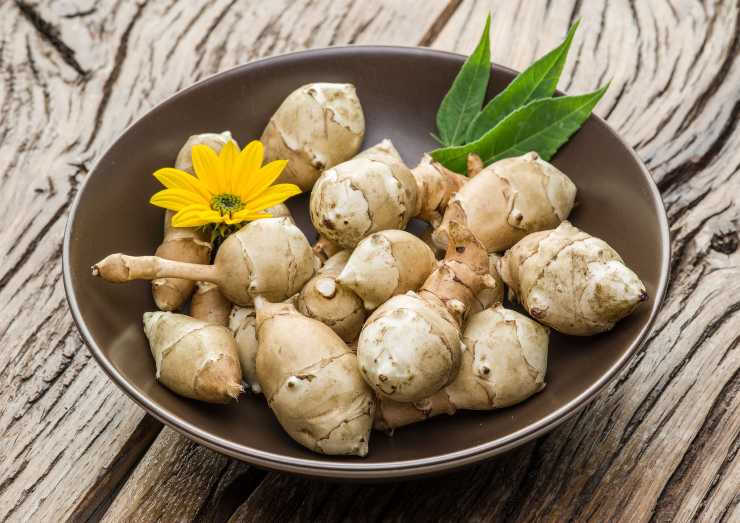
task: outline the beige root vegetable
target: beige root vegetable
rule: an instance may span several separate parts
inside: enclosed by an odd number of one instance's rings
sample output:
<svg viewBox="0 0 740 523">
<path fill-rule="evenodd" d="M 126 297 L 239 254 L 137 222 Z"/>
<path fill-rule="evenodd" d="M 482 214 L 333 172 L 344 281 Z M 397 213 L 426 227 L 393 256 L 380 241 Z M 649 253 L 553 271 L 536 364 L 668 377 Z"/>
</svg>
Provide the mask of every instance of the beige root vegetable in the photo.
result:
<svg viewBox="0 0 740 523">
<path fill-rule="evenodd" d="M 190 310 L 190 317 L 218 325 L 227 326 L 232 307 L 231 302 L 225 298 L 219 290 L 217 285 L 209 282 L 199 281 L 196 285 L 196 289 L 191 301 Z"/>
<path fill-rule="evenodd" d="M 111 282 L 119 283 L 139 279 L 152 279 L 164 277 L 184 278 L 215 283 L 226 298 L 233 303 L 244 306 L 251 305 L 255 296 L 262 295 L 271 300 L 282 301 L 299 291 L 313 274 L 315 261 L 311 248 L 302 232 L 287 218 L 264 218 L 249 223 L 226 239 L 220 247 L 212 265 L 201 265 L 172 261 L 153 256 L 134 257 L 121 254 L 112 254 L 92 267 L 93 274 Z"/>
<path fill-rule="evenodd" d="M 485 249 L 471 233 L 457 222 L 451 222 L 450 227 L 450 241 L 445 258 L 424 283 L 418 294 L 412 292 L 391 298 L 372 314 L 363 328 L 358 342 L 357 353 L 361 371 L 367 382 L 380 396 L 403 402 L 418 401 L 431 396 L 455 378 L 460 364 L 461 350 L 460 326 L 476 299 L 476 295 L 485 287 L 495 285 L 493 278 L 489 273 L 489 261 Z"/>
<path fill-rule="evenodd" d="M 402 403 L 386 399 L 379 400 L 376 411 L 375 428 L 389 431 L 442 413 L 453 414 L 458 410 L 488 410 L 506 407 L 523 401 L 544 388 L 547 363 L 549 329 L 519 313 L 499 305 L 470 316 L 464 331 L 462 361 L 457 376 L 447 387 L 430 397 L 416 403 Z"/>
<path fill-rule="evenodd" d="M 244 380 L 248 385 L 253 393 L 257 394 L 261 393 L 261 387 L 257 381 L 256 368 L 256 361 L 258 345 L 256 330 L 256 310 L 252 307 L 242 307 L 234 305 L 232 309 L 229 318 L 229 327 L 233 335 L 236 342 L 239 360 Z"/>
<path fill-rule="evenodd" d="M 316 183 L 311 195 L 310 206 L 311 220 L 321 235 L 345 248 L 352 248 L 365 237 L 375 232 L 388 229 L 405 229 L 410 219 L 417 216 L 435 224 L 439 222 L 443 210 L 452 193 L 462 185 L 465 178 L 444 168 L 427 157 L 412 171 L 408 169 L 390 140 L 384 141 L 364 151 L 352 159 L 324 172 Z"/>
<path fill-rule="evenodd" d="M 312 247 L 314 254 L 322 265 L 330 258 L 342 250 L 338 245 L 324 237 L 320 236 L 316 242 Z"/>
<path fill-rule="evenodd" d="M 204 264 L 209 262 L 211 253 L 211 245 L 207 233 L 197 228 L 178 228 L 171 225 L 173 211 L 165 211 L 163 243 L 155 250 L 155 256 L 177 261 Z M 152 281 L 152 292 L 156 305 L 160 310 L 171 311 L 180 308 L 191 295 L 194 288 L 194 282 L 190 280 L 177 278 L 161 278 Z M 221 133 L 205 133 L 191 136 L 185 143 L 178 153 L 175 163 L 175 168 L 194 174 L 192 163 L 192 148 L 196 145 L 202 144 L 211 147 L 217 154 L 231 137 L 229 130 Z"/>
<path fill-rule="evenodd" d="M 350 257 L 350 252 L 345 250 L 338 253 L 331 257 L 311 280 L 302 288 L 297 301 L 297 307 L 300 312 L 308 317 L 317 319 L 331 328 L 346 342 L 350 342 L 356 339 L 365 320 L 366 315 L 362 300 L 356 293 L 336 280 Z"/>
<path fill-rule="evenodd" d="M 639 303 L 647 298 L 645 286 L 636 274 L 625 265 L 618 253 L 605 242 L 578 229 L 566 221 L 553 230 L 530 234 L 511 248 L 499 262 L 499 272 L 510 290 L 511 297 L 517 300 L 538 321 L 560 332 L 573 335 L 586 336 L 610 330 L 617 322 L 631 313 Z"/>
<path fill-rule="evenodd" d="M 256 301 L 259 348 L 257 354 L 257 377 L 270 407 L 286 432 L 297 442 L 316 452 L 335 455 L 344 454 L 366 456 L 374 412 L 374 397 L 358 372 L 356 356 L 335 332 L 319 321 L 303 316 L 291 304 L 272 304 L 258 297 Z"/>
<path fill-rule="evenodd" d="M 521 156 L 498 161 L 485 168 L 459 190 L 449 201 L 446 214 L 454 207 L 464 213 L 467 225 L 491 253 L 501 251 L 510 247 L 529 233 L 553 228 L 567 218 L 573 207 L 577 189 L 568 177 L 556 168 L 542 159 L 534 151 Z M 433 235 L 435 242 L 441 246 L 446 246 L 450 218 L 445 216 Z"/>
<path fill-rule="evenodd" d="M 145 333 L 149 341 L 152 354 L 155 360 L 157 379 L 168 388 L 181 396 L 213 403 L 227 403 L 237 398 L 241 391 L 241 372 L 235 340 L 227 328 L 197 320 L 184 315 L 159 311 L 145 313 L 143 317 Z"/>
<path fill-rule="evenodd" d="M 364 151 L 352 159 L 325 171 L 317 181 L 311 193 L 310 212 L 312 223 L 322 236 L 345 248 L 352 248 L 365 237 L 374 232 L 387 229 L 404 229 L 418 209 L 416 183 L 413 176 L 390 141 L 384 141 Z"/>
<path fill-rule="evenodd" d="M 263 133 L 261 140 L 265 146 L 266 161 L 285 159 L 288 163 L 280 178 L 281 182 L 294 183 L 304 191 L 309 191 L 323 170 L 331 167 L 352 157 L 358 152 L 364 137 L 365 125 L 363 112 L 354 86 L 350 84 L 326 83 L 313 83 L 298 88 L 287 97 L 271 118 Z"/>
<path fill-rule="evenodd" d="M 393 296 L 418 289 L 436 266 L 436 259 L 429 246 L 417 237 L 407 232 L 399 230 L 385 230 L 373 234 L 362 240 L 352 253 L 336 281 L 352 290 L 362 299 L 366 309 L 373 310 Z"/>
</svg>

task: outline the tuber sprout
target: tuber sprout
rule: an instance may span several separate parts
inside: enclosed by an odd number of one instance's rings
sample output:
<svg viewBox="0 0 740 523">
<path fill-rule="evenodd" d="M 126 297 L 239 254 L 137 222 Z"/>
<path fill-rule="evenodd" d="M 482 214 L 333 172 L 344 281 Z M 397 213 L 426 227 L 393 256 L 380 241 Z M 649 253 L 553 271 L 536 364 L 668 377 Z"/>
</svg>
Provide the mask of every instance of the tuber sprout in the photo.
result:
<svg viewBox="0 0 740 523">
<path fill-rule="evenodd" d="M 312 83 L 298 88 L 286 98 L 269 121 L 260 139 L 265 145 L 266 161 L 285 159 L 288 163 L 279 181 L 296 184 L 304 191 L 310 191 L 322 171 L 351 158 L 358 152 L 363 140 L 365 128 L 364 115 L 353 84 L 323 83 Z"/>
<path fill-rule="evenodd" d="M 564 334 L 586 336 L 610 330 L 617 322 L 631 313 L 647 296 L 644 285 L 636 274 L 626 266 L 616 251 L 605 242 L 582 231 L 565 221 L 554 230 L 538 232 L 527 236 L 508 251 L 499 263 L 500 274 L 510 290 L 510 296 L 520 302 L 534 319 Z"/>
<path fill-rule="evenodd" d="M 258 296 L 255 303 L 257 311 L 257 337 L 259 341 L 256 363 L 257 379 L 271 408 L 283 428 L 294 440 L 310 449 L 324 454 L 366 456 L 374 412 L 374 397 L 357 370 L 357 360 L 354 354 L 334 331 L 319 321 L 303 316 L 290 303 L 272 304 Z"/>
<path fill-rule="evenodd" d="M 456 207 L 455 216 L 462 210 L 467 225 L 490 252 L 498 252 L 509 248 L 529 233 L 553 228 L 568 217 L 573 207 L 577 189 L 568 177 L 552 165 L 541 159 L 534 151 L 521 156 L 498 161 L 485 168 L 467 183 L 450 199 L 445 216 L 433 235 L 434 241 L 442 247 L 446 245 L 450 219 L 447 215 L 452 207 Z"/>
<path fill-rule="evenodd" d="M 407 232 L 399 230 L 385 230 L 373 234 L 362 240 L 352 253 L 336 281 L 353 290 L 362 299 L 366 309 L 373 310 L 393 296 L 412 290 L 417 290 L 436 266 L 436 259 L 429 246 L 417 237 Z"/>
<path fill-rule="evenodd" d="M 157 311 L 143 314 L 144 330 L 149 342 L 156 366 L 156 377 L 161 383 L 174 392 L 182 396 L 212 403 L 227 403 L 237 398 L 241 391 L 241 372 L 235 340 L 228 329 L 222 326 L 211 324 L 180 314 Z"/>
<path fill-rule="evenodd" d="M 302 232 L 292 223 L 291 218 L 262 218 L 249 223 L 226 239 L 220 247 L 212 265 L 201 265 L 172 261 L 154 256 L 133 257 L 121 254 L 110 255 L 92 267 L 93 274 L 111 282 L 118 283 L 139 279 L 151 279 L 165 277 L 173 277 L 214 282 L 226 298 L 233 303 L 243 306 L 251 305 L 255 296 L 262 295 L 271 300 L 282 301 L 299 291 L 313 274 L 315 261 L 311 248 Z"/>
</svg>

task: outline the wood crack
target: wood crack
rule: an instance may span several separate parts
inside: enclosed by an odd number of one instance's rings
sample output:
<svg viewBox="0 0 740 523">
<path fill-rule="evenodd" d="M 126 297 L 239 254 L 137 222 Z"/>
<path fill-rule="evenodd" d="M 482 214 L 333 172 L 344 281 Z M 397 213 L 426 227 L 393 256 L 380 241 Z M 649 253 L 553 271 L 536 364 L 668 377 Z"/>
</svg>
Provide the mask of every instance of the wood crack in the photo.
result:
<svg viewBox="0 0 740 523">
<path fill-rule="evenodd" d="M 60 36 L 59 31 L 56 27 L 44 19 L 38 12 L 35 7 L 22 0 L 15 0 L 15 3 L 23 15 L 37 31 L 41 38 L 51 45 L 60 55 L 63 61 L 74 70 L 83 78 L 87 76 L 88 72 L 80 65 L 75 56 L 75 51 L 62 40 Z"/>
</svg>

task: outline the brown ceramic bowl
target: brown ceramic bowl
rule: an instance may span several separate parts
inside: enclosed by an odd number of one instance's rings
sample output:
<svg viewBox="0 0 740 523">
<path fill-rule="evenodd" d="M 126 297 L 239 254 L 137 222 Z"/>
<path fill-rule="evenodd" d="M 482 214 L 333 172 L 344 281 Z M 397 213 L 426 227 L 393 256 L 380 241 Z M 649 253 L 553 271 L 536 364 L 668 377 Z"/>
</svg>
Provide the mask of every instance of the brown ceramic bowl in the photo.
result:
<svg viewBox="0 0 740 523">
<path fill-rule="evenodd" d="M 154 417 L 208 447 L 259 466 L 313 476 L 358 479 L 385 479 L 439 472 L 486 459 L 547 432 L 586 405 L 609 382 L 644 340 L 664 294 L 668 277 L 669 253 L 668 227 L 659 194 L 648 172 L 632 151 L 600 118 L 592 116 L 553 161 L 576 182 L 580 204 L 571 218 L 576 225 L 610 243 L 645 282 L 650 299 L 610 333 L 586 338 L 552 335 L 546 389 L 521 405 L 497 411 L 444 416 L 396 431 L 393 437 L 374 432 L 366 459 L 317 455 L 297 445 L 284 433 L 260 396 L 244 395 L 236 405 L 214 406 L 178 397 L 156 382 L 152 357 L 142 330 L 142 313 L 154 309 L 148 281 L 115 286 L 90 276 L 90 265 L 112 252 L 150 255 L 161 240 L 162 211 L 147 203 L 159 186 L 151 174 L 159 167 L 170 165 L 189 134 L 230 129 L 240 144 L 259 137 L 268 119 L 289 92 L 311 81 L 350 82 L 356 85 L 366 116 L 366 146 L 390 137 L 409 165 L 414 165 L 424 152 L 436 147 L 429 133 L 435 129 L 435 111 L 461 64 L 463 56 L 425 49 L 389 47 L 349 47 L 307 51 L 261 60 L 215 75 L 171 97 L 130 126 L 100 159 L 76 198 L 68 223 L 64 245 L 64 281 L 71 310 L 90 351 L 114 382 Z M 304 199 L 290 203 L 298 223 L 312 241 L 315 237 Z M 488 94 L 494 95 L 513 79 L 515 72 L 494 65 Z"/>
</svg>

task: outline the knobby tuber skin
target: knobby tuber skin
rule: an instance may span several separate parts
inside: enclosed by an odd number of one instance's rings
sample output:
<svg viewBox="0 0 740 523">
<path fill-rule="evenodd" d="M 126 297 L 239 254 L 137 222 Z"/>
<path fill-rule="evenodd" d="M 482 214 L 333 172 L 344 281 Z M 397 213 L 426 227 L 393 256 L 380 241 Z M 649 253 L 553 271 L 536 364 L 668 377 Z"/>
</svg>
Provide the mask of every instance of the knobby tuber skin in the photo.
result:
<svg viewBox="0 0 740 523">
<path fill-rule="evenodd" d="M 228 403 L 236 399 L 241 392 L 241 372 L 235 341 L 228 329 L 222 326 L 208 323 L 180 314 L 159 311 L 145 313 L 143 317 L 144 328 L 156 366 L 156 378 L 165 386 L 177 394 L 189 398 L 212 403 Z"/>
<path fill-rule="evenodd" d="M 359 151 L 364 136 L 365 126 L 363 111 L 354 86 L 350 84 L 326 83 L 313 83 L 298 88 L 289 95 L 271 118 L 260 139 L 265 146 L 265 162 L 282 159 L 289 161 L 279 180 L 283 183 L 294 183 L 304 191 L 310 191 L 322 171 L 351 158 Z"/>
<path fill-rule="evenodd" d="M 397 230 L 385 230 L 373 234 L 362 240 L 356 247 L 337 279 L 339 283 L 353 290 L 362 300 L 367 310 L 373 310 L 392 297 L 420 287 L 436 266 L 436 259 L 430 247 L 417 237 L 405 231 Z"/>
<path fill-rule="evenodd" d="M 521 156 L 498 161 L 485 168 L 463 186 L 449 201 L 446 212 L 441 224 L 433 234 L 434 241 L 441 247 L 446 246 L 450 219 L 447 215 L 452 207 L 456 207 L 455 214 L 463 213 L 468 226 L 490 252 L 500 252 L 510 247 L 530 233 L 554 228 L 570 214 L 575 202 L 576 187 L 568 177 L 556 168 L 542 159 L 534 151 Z"/>
<path fill-rule="evenodd" d="M 229 317 L 229 327 L 233 335 L 236 342 L 239 360 L 243 375 L 244 380 L 255 395 L 261 393 L 261 387 L 257 379 L 256 368 L 256 361 L 258 346 L 256 330 L 256 310 L 252 307 L 241 307 L 234 304 Z"/>
<path fill-rule="evenodd" d="M 489 260 L 485 249 L 471 233 L 457 222 L 451 222 L 450 227 L 450 241 L 445 258 L 426 280 L 418 294 L 413 292 L 391 298 L 381 306 L 368 318 L 358 340 L 357 355 L 363 377 L 379 396 L 403 402 L 414 402 L 430 397 L 455 378 L 460 364 L 462 346 L 460 329 L 467 314 L 477 300 L 476 295 L 484 288 L 496 284 L 489 272 Z"/>
<path fill-rule="evenodd" d="M 429 223 L 435 228 L 440 225 L 444 211 L 452 195 L 458 191 L 466 182 L 467 178 L 446 168 L 437 162 L 433 161 L 429 155 L 424 155 L 419 164 L 411 171 L 416 181 L 418 193 L 418 206 L 417 217 Z"/>
<path fill-rule="evenodd" d="M 587 336 L 610 330 L 620 320 L 634 311 L 638 304 L 647 298 L 645 286 L 634 272 L 627 267 L 616 251 L 605 242 L 582 231 L 565 221 L 553 230 L 530 234 L 509 250 L 499 262 L 499 272 L 509 288 L 511 298 L 516 300 L 538 321 L 564 334 Z"/>
<path fill-rule="evenodd" d="M 376 405 L 375 429 L 388 431 L 444 413 L 453 414 L 458 410 L 489 410 L 506 407 L 522 402 L 544 388 L 549 338 L 549 329 L 521 314 L 498 305 L 472 315 L 467 322 L 463 336 L 464 347 L 460 369 L 455 379 L 445 388 L 429 398 L 413 403 L 403 403 L 382 398 Z"/>
<path fill-rule="evenodd" d="M 164 277 L 175 277 L 206 281 L 216 284 L 225 297 L 233 303 L 243 306 L 252 305 L 255 296 L 261 295 L 271 300 L 282 301 L 298 292 L 314 273 L 316 261 L 307 239 L 289 218 L 264 218 L 249 223 L 226 239 L 218 250 L 213 265 L 188 264 L 151 256 L 134 257 L 121 254 L 112 254 L 92 267 L 93 274 L 111 282 L 118 283 L 139 279 L 152 279 Z"/>
<path fill-rule="evenodd" d="M 404 229 L 410 220 L 418 211 L 417 189 L 415 179 L 389 139 L 382 142 L 368 149 L 351 159 L 325 171 L 316 183 L 310 197 L 310 215 L 313 225 L 322 236 L 344 248 L 354 248 L 363 238 L 377 231 L 388 229 Z"/>
<path fill-rule="evenodd" d="M 226 299 L 215 284 L 209 282 L 199 281 L 196 285 L 196 289 L 191 301 L 190 310 L 190 317 L 218 325 L 227 326 L 232 307 L 231 302 Z"/>
<path fill-rule="evenodd" d="M 257 315 L 257 337 L 259 341 L 256 364 L 257 377 L 269 405 L 283 428 L 295 441 L 316 452 L 333 455 L 366 455 L 374 413 L 374 397 L 359 373 L 355 355 L 335 332 L 319 321 L 303 316 L 290 304 L 271 304 L 259 297 L 256 301 Z"/>
<path fill-rule="evenodd" d="M 320 270 L 302 289 L 297 300 L 297 309 L 307 317 L 317 319 L 331 328 L 347 343 L 354 341 L 358 336 L 366 317 L 366 313 L 361 299 L 354 291 L 337 281 L 338 276 L 347 263 L 350 257 L 350 251 L 344 250 L 329 258 Z"/>
<path fill-rule="evenodd" d="M 212 247 L 206 232 L 198 228 L 179 228 L 171 226 L 171 222 L 174 212 L 165 211 L 163 241 L 155 252 L 155 256 L 177 261 L 204 264 L 209 263 Z M 179 309 L 192 294 L 195 283 L 190 280 L 178 278 L 161 278 L 152 281 L 152 292 L 155 303 L 160 310 L 171 311 Z M 194 174 L 192 162 L 192 148 L 196 145 L 202 144 L 210 147 L 218 154 L 223 146 L 231 137 L 229 130 L 221 133 L 206 133 L 190 136 L 178 153 L 175 163 L 175 168 Z"/>
</svg>

